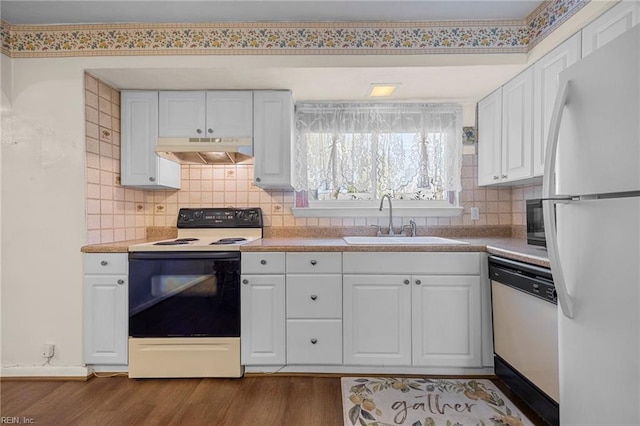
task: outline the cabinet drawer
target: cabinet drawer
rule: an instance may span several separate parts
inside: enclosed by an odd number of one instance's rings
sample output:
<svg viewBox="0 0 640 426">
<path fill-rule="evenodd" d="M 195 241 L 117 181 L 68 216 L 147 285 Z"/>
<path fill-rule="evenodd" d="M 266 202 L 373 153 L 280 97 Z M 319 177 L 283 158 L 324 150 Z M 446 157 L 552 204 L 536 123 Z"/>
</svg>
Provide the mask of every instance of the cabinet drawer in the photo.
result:
<svg viewBox="0 0 640 426">
<path fill-rule="evenodd" d="M 320 275 L 305 275 L 287 276 L 287 318 L 342 318 L 342 275 Z"/>
<path fill-rule="evenodd" d="M 286 253 L 287 273 L 299 273 L 303 274 L 318 273 L 342 273 L 342 253 L 307 252 L 297 252 L 295 253 Z"/>
<path fill-rule="evenodd" d="M 342 321 L 338 320 L 287 320 L 287 364 L 342 364 Z"/>
<path fill-rule="evenodd" d="M 83 265 L 85 274 L 127 274 L 128 268 L 128 254 L 124 253 L 113 253 L 109 254 L 99 253 L 87 253 L 83 255 Z"/>
<path fill-rule="evenodd" d="M 285 253 L 278 252 L 274 253 L 267 252 L 261 253 L 241 253 L 241 272 L 244 274 L 285 274 Z"/>
</svg>

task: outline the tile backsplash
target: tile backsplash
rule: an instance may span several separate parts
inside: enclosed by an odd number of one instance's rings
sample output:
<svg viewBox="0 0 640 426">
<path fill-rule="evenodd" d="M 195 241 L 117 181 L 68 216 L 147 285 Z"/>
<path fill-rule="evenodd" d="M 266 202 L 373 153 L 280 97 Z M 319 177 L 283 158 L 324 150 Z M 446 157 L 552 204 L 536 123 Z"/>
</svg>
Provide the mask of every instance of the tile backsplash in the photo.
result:
<svg viewBox="0 0 640 426">
<path fill-rule="evenodd" d="M 179 207 L 230 206 L 245 207 L 259 207 L 263 209 L 266 227 L 348 227 L 386 224 L 386 217 L 332 218 L 297 218 L 293 216 L 294 193 L 290 191 L 264 190 L 253 185 L 253 165 L 182 165 L 181 190 L 140 190 L 120 186 L 120 92 L 86 73 L 85 84 L 85 100 L 87 159 L 86 175 L 87 185 L 87 239 L 89 244 L 102 243 L 145 238 L 145 229 L 149 226 L 175 226 Z M 464 209 L 463 214 L 457 217 L 414 218 L 419 226 L 456 226 L 524 225 L 524 199 L 539 196 L 540 185 L 489 188 L 477 186 L 477 155 L 463 155 L 461 205 Z M 478 207 L 480 212 L 479 220 L 473 221 L 470 214 L 470 207 Z M 399 217 L 396 224 L 402 223 Z"/>
</svg>

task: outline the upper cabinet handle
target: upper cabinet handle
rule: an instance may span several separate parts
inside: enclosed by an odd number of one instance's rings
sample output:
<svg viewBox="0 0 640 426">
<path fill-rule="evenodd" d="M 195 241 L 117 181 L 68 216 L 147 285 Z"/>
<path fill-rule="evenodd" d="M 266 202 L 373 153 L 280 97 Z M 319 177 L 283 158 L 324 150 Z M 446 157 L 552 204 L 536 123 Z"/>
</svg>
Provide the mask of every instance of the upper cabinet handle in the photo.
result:
<svg viewBox="0 0 640 426">
<path fill-rule="evenodd" d="M 312 260 L 310 261 L 311 265 L 315 265 L 317 264 L 317 260 Z"/>
<path fill-rule="evenodd" d="M 266 265 L 267 263 L 267 261 L 263 259 L 259 262 L 263 265 Z"/>
<path fill-rule="evenodd" d="M 208 133 L 211 133 L 209 134 L 213 133 L 213 129 L 211 128 L 209 128 L 208 131 Z"/>
<path fill-rule="evenodd" d="M 202 132 L 202 130 L 198 128 L 197 130 L 196 128 L 196 133 L 201 134 Z"/>
<path fill-rule="evenodd" d="M 310 296 L 311 300 L 315 301 L 316 300 L 318 296 L 316 295 L 312 295 Z"/>
<path fill-rule="evenodd" d="M 103 260 L 99 263 L 103 266 L 109 265 L 107 264 L 109 263 L 105 260 Z"/>
<path fill-rule="evenodd" d="M 421 280 L 415 280 L 415 284 L 417 285 L 421 285 Z"/>
<path fill-rule="evenodd" d="M 404 283 L 406 285 L 410 284 L 410 282 L 407 278 L 406 280 L 405 278 Z"/>
</svg>

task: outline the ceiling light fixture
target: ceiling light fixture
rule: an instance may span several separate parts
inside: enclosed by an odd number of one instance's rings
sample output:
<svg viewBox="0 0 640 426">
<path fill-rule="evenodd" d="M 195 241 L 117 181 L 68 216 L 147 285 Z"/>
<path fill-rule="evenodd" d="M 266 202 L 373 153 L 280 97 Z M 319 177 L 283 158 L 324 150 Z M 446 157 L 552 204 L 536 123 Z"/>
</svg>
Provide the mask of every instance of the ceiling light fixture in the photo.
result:
<svg viewBox="0 0 640 426">
<path fill-rule="evenodd" d="M 370 97 L 388 97 L 392 95 L 392 94 L 399 84 L 400 83 L 378 83 L 376 84 L 372 84 L 368 95 Z"/>
</svg>

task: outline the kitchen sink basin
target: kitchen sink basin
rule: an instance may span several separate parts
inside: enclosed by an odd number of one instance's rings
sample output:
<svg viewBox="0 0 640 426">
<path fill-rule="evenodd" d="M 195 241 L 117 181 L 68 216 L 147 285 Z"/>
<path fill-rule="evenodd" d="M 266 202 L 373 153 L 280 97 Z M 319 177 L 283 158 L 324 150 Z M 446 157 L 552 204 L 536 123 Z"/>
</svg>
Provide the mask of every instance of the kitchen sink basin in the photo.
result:
<svg viewBox="0 0 640 426">
<path fill-rule="evenodd" d="M 459 245 L 470 244 L 467 242 L 461 241 L 439 237 L 432 236 L 414 237 L 365 237 L 356 236 L 352 237 L 342 237 L 347 244 L 354 245 Z"/>
</svg>

